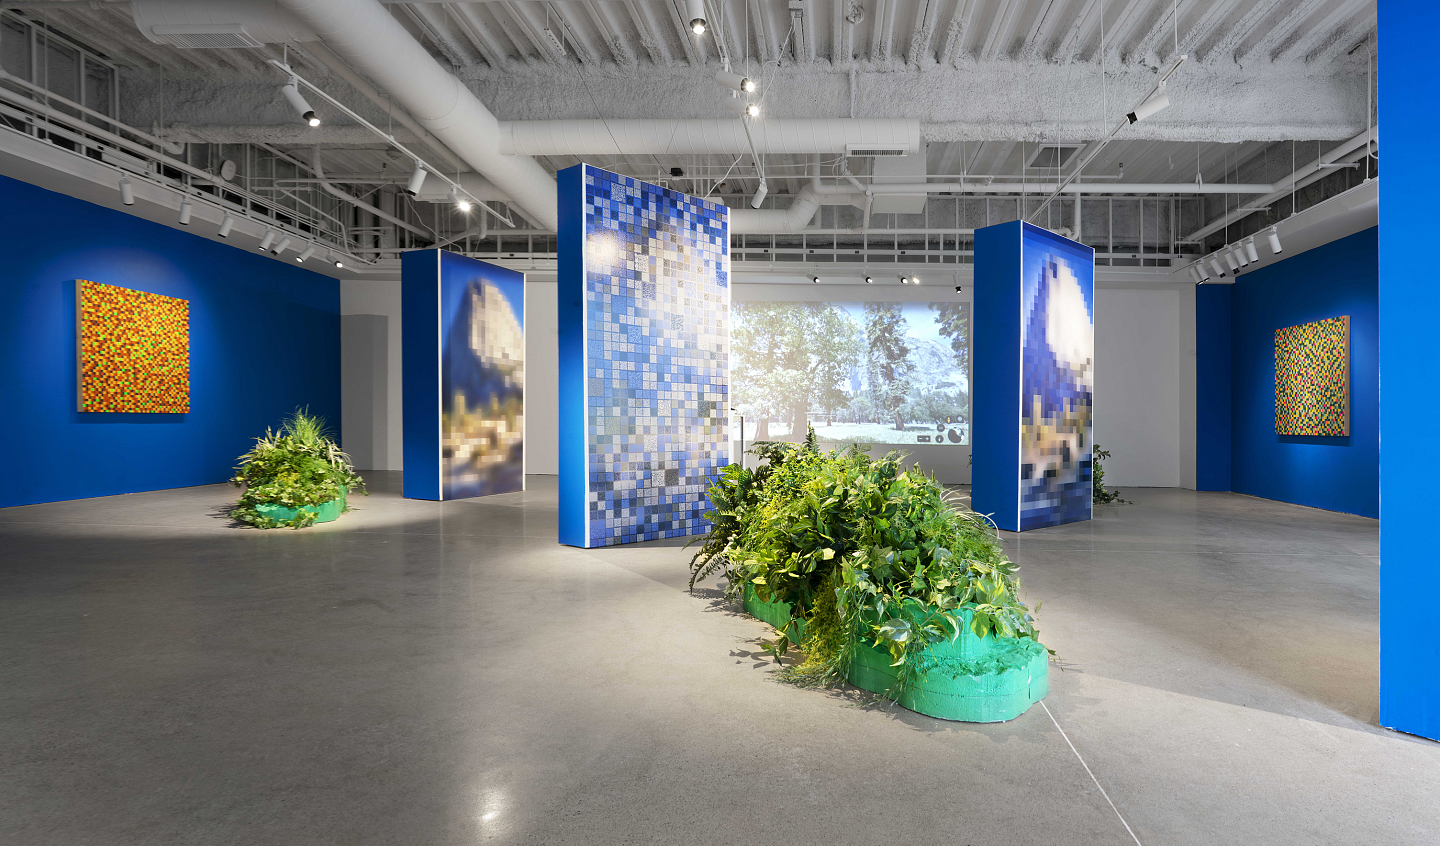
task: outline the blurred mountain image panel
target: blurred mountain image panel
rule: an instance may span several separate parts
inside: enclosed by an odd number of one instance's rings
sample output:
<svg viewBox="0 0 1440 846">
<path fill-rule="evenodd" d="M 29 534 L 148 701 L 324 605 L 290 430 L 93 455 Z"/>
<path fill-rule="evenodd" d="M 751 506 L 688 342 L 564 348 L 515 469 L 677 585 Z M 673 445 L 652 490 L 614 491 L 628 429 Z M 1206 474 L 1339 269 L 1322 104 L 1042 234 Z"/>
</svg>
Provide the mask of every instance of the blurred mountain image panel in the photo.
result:
<svg viewBox="0 0 1440 846">
<path fill-rule="evenodd" d="M 524 358 L 523 285 L 509 285 L 451 271 L 442 278 L 441 476 L 444 500 L 524 490 L 523 431 Z"/>
</svg>

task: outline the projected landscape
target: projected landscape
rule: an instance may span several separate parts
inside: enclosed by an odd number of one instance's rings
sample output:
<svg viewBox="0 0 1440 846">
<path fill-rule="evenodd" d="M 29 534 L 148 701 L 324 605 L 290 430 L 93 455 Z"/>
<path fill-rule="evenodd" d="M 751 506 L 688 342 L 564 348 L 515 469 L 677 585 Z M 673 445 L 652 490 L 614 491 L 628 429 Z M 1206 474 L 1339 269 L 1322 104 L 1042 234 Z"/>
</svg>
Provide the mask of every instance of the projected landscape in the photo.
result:
<svg viewBox="0 0 1440 846">
<path fill-rule="evenodd" d="M 732 400 L 737 414 L 745 416 L 745 440 L 803 440 L 808 422 L 822 441 L 845 443 L 962 445 L 970 443 L 970 312 L 968 303 L 870 303 L 761 302 L 732 304 Z"/>
</svg>

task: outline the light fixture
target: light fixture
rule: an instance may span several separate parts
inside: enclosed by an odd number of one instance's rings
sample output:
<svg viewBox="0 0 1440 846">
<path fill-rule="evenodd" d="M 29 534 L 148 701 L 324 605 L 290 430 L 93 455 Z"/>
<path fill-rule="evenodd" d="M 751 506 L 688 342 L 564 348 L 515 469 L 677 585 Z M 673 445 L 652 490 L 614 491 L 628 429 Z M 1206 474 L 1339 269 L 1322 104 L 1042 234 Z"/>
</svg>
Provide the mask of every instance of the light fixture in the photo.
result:
<svg viewBox="0 0 1440 846">
<path fill-rule="evenodd" d="M 267 251 L 276 238 L 276 232 L 273 230 L 267 230 L 267 231 L 260 242 L 258 248 L 262 252 Z"/>
<path fill-rule="evenodd" d="M 714 78 L 718 83 L 738 92 L 753 93 L 757 90 L 757 85 L 754 80 L 723 69 L 716 73 Z"/>
<path fill-rule="evenodd" d="M 334 258 L 333 263 L 336 268 L 343 268 L 344 266 L 342 260 L 338 258 Z"/>
<path fill-rule="evenodd" d="M 1199 262 L 1191 264 L 1189 269 L 1197 285 L 1204 284 L 1205 279 L 1208 278 L 1208 273 L 1202 275 Z"/>
<path fill-rule="evenodd" d="M 760 181 L 759 186 L 754 196 L 751 201 L 752 208 L 758 209 L 761 205 L 768 193 L 768 186 L 763 176 Z"/>
<path fill-rule="evenodd" d="M 1242 245 L 1237 244 L 1231 247 L 1231 252 L 1235 255 L 1240 267 L 1248 266 L 1249 262 L 1248 256 L 1245 252 Z"/>
<path fill-rule="evenodd" d="M 1246 254 L 1251 262 L 1259 262 L 1258 253 L 1255 244 L 1253 235 L 1246 238 L 1243 242 L 1243 246 Z"/>
<path fill-rule="evenodd" d="M 293 243 L 291 238 L 288 236 L 284 236 L 271 250 L 274 255 L 281 255 Z"/>
<path fill-rule="evenodd" d="M 1163 82 L 1154 95 L 1137 106 L 1127 114 L 1128 121 L 1132 124 L 1145 119 L 1168 107 L 1170 103 Z"/>
<path fill-rule="evenodd" d="M 119 184 L 119 188 L 122 200 L 122 204 L 129 206 L 135 204 L 133 185 L 127 177 L 122 175 Z"/>
<path fill-rule="evenodd" d="M 412 196 L 418 195 L 427 175 L 427 171 L 417 163 L 408 181 L 405 191 Z"/>
<path fill-rule="evenodd" d="M 726 99 L 724 104 L 727 109 L 738 115 L 756 118 L 760 116 L 760 108 L 758 103 L 748 103 L 744 100 L 737 97 L 732 97 Z"/>
<path fill-rule="evenodd" d="M 910 279 L 911 284 L 916 285 L 921 285 L 921 279 L 917 276 L 912 276 Z"/>
<path fill-rule="evenodd" d="M 281 87 L 282 96 L 286 99 L 308 125 L 316 128 L 321 122 L 313 109 L 298 91 L 298 79 L 293 77 Z"/>
<path fill-rule="evenodd" d="M 310 244 L 296 258 L 297 263 L 303 263 L 317 252 L 318 249 L 316 245 Z"/>
<path fill-rule="evenodd" d="M 1209 262 L 1215 276 L 1223 278 L 1227 275 L 1227 272 L 1217 256 L 1213 254 L 1209 258 Z"/>
<path fill-rule="evenodd" d="M 963 292 L 963 287 L 959 284 L 955 285 L 955 293 L 959 294 Z"/>
<path fill-rule="evenodd" d="M 193 205 L 188 198 L 184 198 L 179 209 L 179 223 L 182 225 L 189 225 L 193 214 Z"/>
<path fill-rule="evenodd" d="M 908 280 L 904 275 L 899 276 L 899 281 L 901 285 L 907 284 Z"/>
<path fill-rule="evenodd" d="M 864 280 L 866 284 L 873 284 L 873 280 L 872 277 L 866 276 Z"/>
<path fill-rule="evenodd" d="M 218 236 L 224 238 L 228 237 L 232 229 L 235 222 L 235 218 L 231 213 L 227 211 L 224 216 L 218 231 Z"/>
<path fill-rule="evenodd" d="M 1277 229 L 1272 226 L 1266 233 L 1270 248 L 1273 254 L 1281 254 L 1282 248 Z"/>
<path fill-rule="evenodd" d="M 471 209 L 471 204 L 469 200 L 460 194 L 458 187 L 452 187 L 450 194 L 450 198 L 458 210 L 464 213 L 468 213 Z"/>
<path fill-rule="evenodd" d="M 703 0 L 686 0 L 686 5 L 690 28 L 695 35 L 702 35 L 706 32 L 707 23 Z"/>
<path fill-rule="evenodd" d="M 1239 270 L 1239 265 L 1232 251 L 1228 250 L 1222 251 L 1222 254 L 1231 271 L 1233 272 Z"/>
<path fill-rule="evenodd" d="M 812 279 L 812 283 L 817 284 L 821 281 L 820 280 L 818 276 L 812 276 L 811 279 Z"/>
</svg>

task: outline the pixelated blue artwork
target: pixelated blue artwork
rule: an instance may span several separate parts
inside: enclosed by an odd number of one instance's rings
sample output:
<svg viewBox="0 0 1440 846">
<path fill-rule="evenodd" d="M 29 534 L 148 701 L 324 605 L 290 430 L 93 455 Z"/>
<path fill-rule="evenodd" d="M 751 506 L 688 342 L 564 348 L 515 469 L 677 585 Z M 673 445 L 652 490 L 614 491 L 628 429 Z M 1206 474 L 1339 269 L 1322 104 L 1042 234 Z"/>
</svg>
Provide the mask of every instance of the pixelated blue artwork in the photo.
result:
<svg viewBox="0 0 1440 846">
<path fill-rule="evenodd" d="M 1023 229 L 1021 267 L 1021 395 L 1020 512 L 1019 527 L 1022 531 L 1092 518 L 1092 407 L 1094 378 L 1093 251 L 1049 232 L 1028 226 Z"/>
<path fill-rule="evenodd" d="M 560 542 L 575 546 L 596 547 L 708 532 L 706 486 L 728 462 L 729 238 L 726 206 L 582 164 L 559 173 L 560 487 Z"/>
</svg>

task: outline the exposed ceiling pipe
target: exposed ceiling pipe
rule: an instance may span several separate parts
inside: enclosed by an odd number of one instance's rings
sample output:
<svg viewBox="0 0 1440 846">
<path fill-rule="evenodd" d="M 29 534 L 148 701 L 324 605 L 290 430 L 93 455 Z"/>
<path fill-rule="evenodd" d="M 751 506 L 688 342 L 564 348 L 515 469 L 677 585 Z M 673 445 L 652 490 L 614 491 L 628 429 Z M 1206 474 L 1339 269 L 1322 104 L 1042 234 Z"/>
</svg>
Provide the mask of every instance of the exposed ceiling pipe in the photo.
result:
<svg viewBox="0 0 1440 846">
<path fill-rule="evenodd" d="M 1332 171 L 1326 166 L 1348 158 L 1359 158 L 1367 155 L 1372 141 L 1378 149 L 1379 126 L 1377 125 L 1328 151 L 1315 160 L 1274 185 L 1272 191 L 1258 198 L 1247 201 L 1246 207 L 1253 209 L 1267 206 L 1289 195 L 1294 191 L 1322 178 Z M 1197 241 L 1253 213 L 1249 211 L 1235 210 L 1215 220 L 1185 237 L 1183 241 Z"/>
<path fill-rule="evenodd" d="M 1243 184 L 1145 183 L 1072 183 L 1062 186 L 1064 194 L 1265 194 L 1276 187 L 1269 184 Z M 980 182 L 947 183 L 931 182 L 925 183 L 896 184 L 892 183 L 871 185 L 868 190 L 875 195 L 907 195 L 912 196 L 936 193 L 990 194 L 1051 193 L 1057 191 L 1057 183 Z"/>
<path fill-rule="evenodd" d="M 508 154 L 541 155 L 575 155 L 594 154 L 617 155 L 715 153 L 732 153 L 750 149 L 745 125 L 731 118 L 717 119 L 528 120 L 500 122 L 500 152 Z M 749 133 L 758 154 L 842 154 L 882 150 L 890 156 L 922 152 L 924 148 L 918 119 L 763 119 L 749 121 Z"/>
<path fill-rule="evenodd" d="M 555 181 L 538 162 L 528 157 L 503 155 L 498 149 L 499 127 L 496 117 L 451 73 L 440 65 L 377 0 L 281 0 L 282 4 L 342 59 L 374 81 L 460 158 L 510 196 L 532 221 L 554 231 L 558 225 Z"/>
<path fill-rule="evenodd" d="M 330 183 L 325 180 L 319 148 L 312 150 L 311 169 L 317 179 L 318 183 L 323 190 L 352 205 L 406 230 L 433 241 L 436 237 L 434 232 L 416 226 L 357 198 Z"/>
</svg>

